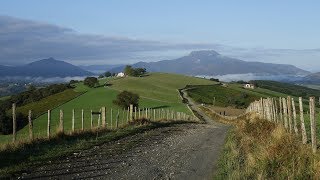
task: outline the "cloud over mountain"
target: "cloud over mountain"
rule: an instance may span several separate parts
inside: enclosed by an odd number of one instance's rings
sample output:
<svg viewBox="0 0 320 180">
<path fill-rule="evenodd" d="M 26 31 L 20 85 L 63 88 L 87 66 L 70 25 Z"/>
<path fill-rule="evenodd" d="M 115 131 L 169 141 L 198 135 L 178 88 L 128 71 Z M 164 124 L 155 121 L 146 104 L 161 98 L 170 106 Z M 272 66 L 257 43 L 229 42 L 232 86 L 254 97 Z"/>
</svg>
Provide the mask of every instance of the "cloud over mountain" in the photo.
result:
<svg viewBox="0 0 320 180">
<path fill-rule="evenodd" d="M 113 37 L 109 37 L 98 35 L 81 34 L 71 29 L 49 24 L 32 21 L 5 16 L 0 16 L 0 64 L 16 64 L 29 62 L 35 59 L 39 59 L 47 57 L 52 57 L 64 59 L 71 59 L 79 61 L 116 59 L 124 59 L 134 57 L 137 53 L 153 51 L 161 51 L 170 50 L 208 48 L 212 46 L 209 44 L 175 44 L 144 40 L 138 40 L 126 38 Z"/>
</svg>

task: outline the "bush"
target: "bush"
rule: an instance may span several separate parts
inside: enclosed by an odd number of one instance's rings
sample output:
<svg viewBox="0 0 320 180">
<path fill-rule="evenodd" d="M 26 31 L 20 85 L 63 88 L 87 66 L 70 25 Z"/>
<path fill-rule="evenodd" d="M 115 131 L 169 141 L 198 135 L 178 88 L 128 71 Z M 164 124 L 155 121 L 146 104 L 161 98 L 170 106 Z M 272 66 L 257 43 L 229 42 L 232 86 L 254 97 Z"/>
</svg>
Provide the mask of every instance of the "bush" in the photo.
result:
<svg viewBox="0 0 320 180">
<path fill-rule="evenodd" d="M 113 103 L 123 108 L 128 108 L 130 105 L 131 103 L 134 107 L 138 107 L 139 103 L 139 95 L 128 91 L 124 91 L 117 95 L 116 101 L 115 99 L 113 102 Z"/>
<path fill-rule="evenodd" d="M 85 77 L 84 84 L 85 85 L 89 87 L 92 88 L 99 84 L 98 81 L 99 80 L 95 77 L 87 77 L 86 79 Z"/>
</svg>

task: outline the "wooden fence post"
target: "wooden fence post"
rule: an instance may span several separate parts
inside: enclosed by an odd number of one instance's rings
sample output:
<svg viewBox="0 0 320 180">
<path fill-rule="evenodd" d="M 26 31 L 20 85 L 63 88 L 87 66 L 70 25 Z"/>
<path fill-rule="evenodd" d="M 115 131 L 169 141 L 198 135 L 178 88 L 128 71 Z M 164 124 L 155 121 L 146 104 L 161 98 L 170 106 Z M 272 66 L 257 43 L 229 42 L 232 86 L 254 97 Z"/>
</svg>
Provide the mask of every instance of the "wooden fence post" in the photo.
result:
<svg viewBox="0 0 320 180">
<path fill-rule="evenodd" d="M 48 110 L 48 115 L 47 128 L 47 137 L 50 138 L 50 128 L 51 114 L 51 110 Z"/>
<path fill-rule="evenodd" d="M 118 108 L 118 112 L 116 118 L 116 129 L 118 129 L 118 125 L 120 113 Z"/>
<path fill-rule="evenodd" d="M 287 112 L 287 103 L 285 98 L 282 98 L 283 104 L 283 109 L 284 113 L 283 111 L 284 117 L 284 124 L 286 129 L 288 129 L 288 121 L 287 117 L 288 119 Z"/>
<path fill-rule="evenodd" d="M 59 121 L 60 119 L 59 127 L 59 131 L 60 133 L 64 133 L 64 123 L 63 114 L 63 110 L 60 110 L 60 114 Z"/>
<path fill-rule="evenodd" d="M 138 110 L 138 118 L 141 119 L 141 111 L 139 107 Z"/>
<path fill-rule="evenodd" d="M 146 120 L 148 117 L 148 112 L 146 107 L 145 109 L 145 116 Z"/>
<path fill-rule="evenodd" d="M 133 105 L 131 103 L 129 109 L 130 107 L 130 119 L 128 120 L 132 121 L 134 119 L 133 114 Z"/>
<path fill-rule="evenodd" d="M 130 109 L 130 105 L 127 109 L 127 124 L 129 121 Z"/>
<path fill-rule="evenodd" d="M 297 116 L 295 104 L 294 98 L 292 98 L 292 102 L 293 116 L 293 121 L 295 134 L 298 135 L 297 120 Z"/>
<path fill-rule="evenodd" d="M 101 122 L 101 109 L 99 110 L 100 114 L 98 116 L 98 123 L 97 127 L 100 128 Z"/>
<path fill-rule="evenodd" d="M 292 110 L 291 97 L 289 96 L 287 97 L 287 101 L 288 115 L 289 128 L 289 132 L 292 133 Z"/>
<path fill-rule="evenodd" d="M 29 130 L 29 140 L 32 141 L 33 139 L 33 127 L 32 116 L 32 112 L 33 111 L 29 110 L 28 115 Z"/>
<path fill-rule="evenodd" d="M 302 97 L 299 97 L 299 101 L 300 115 L 301 126 L 302 140 L 303 144 L 306 144 L 307 142 L 307 136 L 305 127 L 304 114 L 303 104 Z"/>
<path fill-rule="evenodd" d="M 81 117 L 81 128 L 83 132 L 84 130 L 84 111 L 82 108 Z"/>
<path fill-rule="evenodd" d="M 315 112 L 315 97 L 310 97 L 310 103 L 309 101 L 310 111 L 310 121 L 311 131 L 311 135 L 312 147 L 313 153 L 316 153 L 317 149 L 316 131 Z"/>
<path fill-rule="evenodd" d="M 91 109 L 90 119 L 91 129 L 93 129 L 93 113 L 92 115 L 93 111 Z"/>
<path fill-rule="evenodd" d="M 137 119 L 137 107 L 134 107 L 134 119 Z"/>
<path fill-rule="evenodd" d="M 16 119 L 16 105 L 14 102 L 12 105 L 12 113 L 13 127 L 13 142 L 17 141 L 16 140 L 17 135 L 16 134 L 16 124 L 17 126 Z"/>
<path fill-rule="evenodd" d="M 75 111 L 76 110 L 72 109 L 72 134 L 75 130 Z"/>
<path fill-rule="evenodd" d="M 156 109 L 153 109 L 153 114 L 154 118 L 153 116 L 155 122 L 156 118 Z"/>
<path fill-rule="evenodd" d="M 111 107 L 110 114 L 110 129 L 114 128 L 113 127 L 113 110 Z"/>
<path fill-rule="evenodd" d="M 280 120 L 279 118 L 280 124 L 284 125 L 283 124 L 283 113 L 282 115 L 283 109 L 282 99 L 283 98 L 279 97 L 279 110 Z"/>
<path fill-rule="evenodd" d="M 106 128 L 106 107 L 102 107 L 101 109 L 101 113 L 102 125 L 103 128 Z"/>
</svg>

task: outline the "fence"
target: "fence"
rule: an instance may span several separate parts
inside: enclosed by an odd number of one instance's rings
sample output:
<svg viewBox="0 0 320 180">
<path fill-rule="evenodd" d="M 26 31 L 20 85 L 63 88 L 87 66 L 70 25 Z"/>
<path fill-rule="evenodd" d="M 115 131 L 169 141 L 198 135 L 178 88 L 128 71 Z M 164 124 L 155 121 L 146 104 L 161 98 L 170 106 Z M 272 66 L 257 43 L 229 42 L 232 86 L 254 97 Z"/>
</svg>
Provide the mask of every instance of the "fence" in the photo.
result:
<svg viewBox="0 0 320 180">
<path fill-rule="evenodd" d="M 281 97 L 277 98 L 271 98 L 261 99 L 250 104 L 246 111 L 248 113 L 253 112 L 258 114 L 260 119 L 265 119 L 272 122 L 279 124 L 284 127 L 287 131 L 296 135 L 301 135 L 302 141 L 303 144 L 307 144 L 307 140 L 308 138 L 306 128 L 305 116 L 304 111 L 303 100 L 301 96 L 298 103 L 299 115 L 297 111 L 295 99 L 289 96 L 286 98 Z M 310 130 L 312 150 L 315 154 L 317 150 L 317 145 L 316 122 L 316 118 L 315 97 L 310 97 L 309 102 L 309 110 L 310 122 Z M 300 116 L 300 124 L 298 121 L 298 116 Z"/>
<path fill-rule="evenodd" d="M 90 118 L 89 120 L 85 118 L 85 110 L 81 109 L 80 121 L 75 119 L 78 111 L 72 109 L 71 123 L 71 127 L 69 132 L 66 131 L 66 126 L 64 114 L 65 112 L 61 109 L 59 112 L 58 126 L 55 131 L 52 128 L 52 111 L 50 110 L 47 111 L 47 117 L 46 138 L 50 139 L 49 138 L 56 133 L 57 134 L 69 133 L 71 134 L 75 132 L 75 131 L 79 132 L 88 130 L 107 129 L 114 130 L 124 126 L 137 119 L 149 119 L 150 121 L 169 120 L 196 120 L 196 118 L 183 112 L 177 112 L 172 110 L 166 109 L 161 109 L 145 108 L 141 109 L 130 105 L 127 109 L 119 110 L 108 109 L 105 107 L 101 107 L 99 111 L 89 110 Z M 34 128 L 32 116 L 32 111 L 30 110 L 28 114 L 28 125 L 29 129 L 28 134 L 29 134 L 28 138 L 23 138 L 30 141 L 34 141 L 34 134 L 33 130 Z M 16 110 L 16 106 L 14 103 L 12 106 L 13 134 L 13 143 L 17 141 L 17 127 Z M 81 122 L 80 128 L 76 128 L 76 122 Z M 86 128 L 85 124 L 87 124 L 90 119 L 90 126 Z"/>
</svg>

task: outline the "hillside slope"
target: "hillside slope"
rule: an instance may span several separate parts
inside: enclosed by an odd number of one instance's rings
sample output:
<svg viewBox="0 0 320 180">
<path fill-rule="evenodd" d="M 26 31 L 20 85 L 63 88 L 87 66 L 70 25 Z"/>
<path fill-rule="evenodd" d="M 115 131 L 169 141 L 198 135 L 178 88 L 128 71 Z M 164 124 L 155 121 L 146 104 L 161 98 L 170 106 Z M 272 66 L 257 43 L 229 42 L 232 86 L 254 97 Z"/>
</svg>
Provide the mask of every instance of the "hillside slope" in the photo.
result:
<svg viewBox="0 0 320 180">
<path fill-rule="evenodd" d="M 122 109 L 112 103 L 116 98 L 120 91 L 127 90 L 140 94 L 140 108 L 161 108 L 174 110 L 178 112 L 185 112 L 191 115 L 190 111 L 180 98 L 179 92 L 177 90 L 178 88 L 182 88 L 189 84 L 213 84 L 213 82 L 205 79 L 172 74 L 157 73 L 153 73 L 148 76 L 139 78 L 135 77 L 131 77 L 111 79 L 111 78 L 100 79 L 100 84 L 103 84 L 107 81 L 113 85 L 109 87 L 87 88 L 80 82 L 75 89 L 75 91 L 82 92 L 87 91 L 87 92 L 70 101 L 67 102 L 53 109 L 51 113 L 52 117 L 51 123 L 52 125 L 52 134 L 55 134 L 59 123 L 59 111 L 61 108 L 64 112 L 64 116 L 65 130 L 67 131 L 71 130 L 72 110 L 75 109 L 75 120 L 76 118 L 75 129 L 81 129 L 81 110 L 84 109 L 85 127 L 90 127 L 90 110 L 97 111 L 103 106 L 107 107 L 108 111 L 107 120 L 110 126 L 110 109 L 112 108 L 115 114 L 120 109 L 120 119 L 123 116 Z M 34 132 L 36 137 L 42 137 L 46 135 L 47 114 L 45 114 L 34 120 Z M 23 139 L 28 138 L 28 127 L 25 127 L 18 132 L 18 139 Z M 3 143 L 10 142 L 11 138 L 11 135 L 0 135 L 0 144 Z M 95 115 L 94 119 L 94 123 L 97 123 L 97 118 Z M 112 125 L 115 125 L 114 120 Z"/>
</svg>

